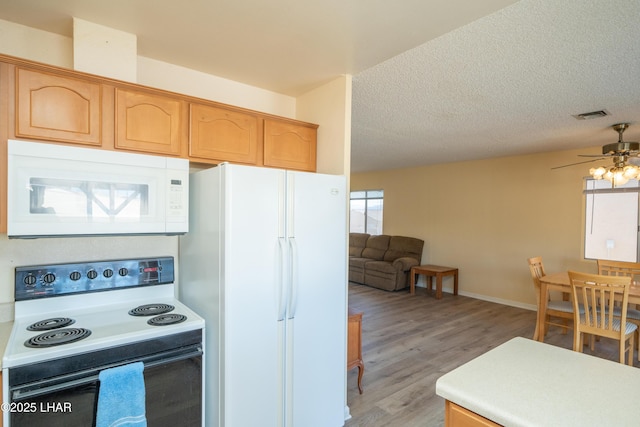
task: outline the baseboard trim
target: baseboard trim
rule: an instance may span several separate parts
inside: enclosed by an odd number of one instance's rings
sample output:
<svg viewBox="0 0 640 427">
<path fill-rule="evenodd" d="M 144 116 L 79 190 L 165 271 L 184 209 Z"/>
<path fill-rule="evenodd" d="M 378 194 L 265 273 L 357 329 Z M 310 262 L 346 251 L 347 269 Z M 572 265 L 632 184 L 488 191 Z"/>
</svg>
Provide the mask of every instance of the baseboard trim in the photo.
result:
<svg viewBox="0 0 640 427">
<path fill-rule="evenodd" d="M 458 294 L 460 295 L 489 302 L 492 302 L 500 304 L 529 310 L 533 311 L 537 311 L 537 306 L 534 304 L 527 304 L 515 301 L 499 298 L 492 297 L 480 294 L 473 293 L 459 290 Z M 453 295 L 453 287 L 443 287 L 442 291 Z M 423 286 L 417 286 L 419 287 L 426 288 Z"/>
</svg>

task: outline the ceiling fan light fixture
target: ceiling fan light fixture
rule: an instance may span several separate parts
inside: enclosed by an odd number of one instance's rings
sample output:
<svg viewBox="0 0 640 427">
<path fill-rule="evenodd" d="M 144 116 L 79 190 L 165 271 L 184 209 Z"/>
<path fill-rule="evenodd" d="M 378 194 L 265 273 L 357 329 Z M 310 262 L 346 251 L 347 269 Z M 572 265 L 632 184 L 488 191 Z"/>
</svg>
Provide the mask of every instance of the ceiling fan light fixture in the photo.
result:
<svg viewBox="0 0 640 427">
<path fill-rule="evenodd" d="M 626 165 L 623 169 L 623 174 L 625 177 L 629 179 L 633 179 L 638 177 L 639 173 L 638 167 L 637 167 L 633 165 Z"/>
<path fill-rule="evenodd" d="M 574 115 L 572 116 L 578 120 L 587 120 L 602 117 L 608 116 L 609 112 L 608 111 L 603 109 L 604 110 L 592 111 L 594 112 L 583 113 Z"/>
<path fill-rule="evenodd" d="M 596 180 L 605 179 L 611 182 L 613 186 L 626 184 L 631 179 L 636 179 L 640 181 L 640 167 L 634 164 L 627 164 L 627 160 L 631 157 L 636 159 L 640 150 L 640 143 L 636 142 L 624 142 L 622 136 L 623 132 L 629 127 L 629 123 L 617 123 L 611 127 L 620 135 L 617 143 L 607 145 L 603 146 L 603 155 L 611 156 L 614 162 L 614 166 L 608 169 L 603 167 L 593 168 L 589 170 L 590 175 Z"/>
<path fill-rule="evenodd" d="M 640 180 L 640 168 L 634 165 L 624 165 L 623 167 L 617 166 L 607 169 L 601 166 L 597 168 L 591 168 L 589 171 L 591 176 L 596 180 L 605 179 L 612 183 L 614 186 L 626 184 L 630 179 L 636 179 Z"/>
<path fill-rule="evenodd" d="M 608 171 L 603 167 L 601 166 L 597 168 L 591 168 L 589 171 L 593 178 L 598 180 L 603 178 L 604 174 Z"/>
</svg>

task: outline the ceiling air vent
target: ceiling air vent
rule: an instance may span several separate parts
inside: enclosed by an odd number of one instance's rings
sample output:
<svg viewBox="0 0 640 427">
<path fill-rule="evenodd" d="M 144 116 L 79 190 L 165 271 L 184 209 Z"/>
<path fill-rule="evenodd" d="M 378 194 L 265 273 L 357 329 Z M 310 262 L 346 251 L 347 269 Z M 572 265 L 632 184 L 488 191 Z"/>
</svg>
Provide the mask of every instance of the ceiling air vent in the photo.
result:
<svg viewBox="0 0 640 427">
<path fill-rule="evenodd" d="M 574 115 L 572 116 L 575 118 L 579 120 L 584 120 L 591 119 L 608 116 L 610 114 L 605 110 L 600 110 L 596 111 L 585 113 Z"/>
</svg>

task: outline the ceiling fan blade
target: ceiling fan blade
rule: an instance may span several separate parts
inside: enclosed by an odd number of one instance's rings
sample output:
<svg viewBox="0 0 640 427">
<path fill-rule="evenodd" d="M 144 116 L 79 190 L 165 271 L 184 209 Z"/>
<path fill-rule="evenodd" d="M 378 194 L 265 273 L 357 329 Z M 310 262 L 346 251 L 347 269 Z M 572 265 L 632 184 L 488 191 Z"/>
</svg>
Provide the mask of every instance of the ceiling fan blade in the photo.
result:
<svg viewBox="0 0 640 427">
<path fill-rule="evenodd" d="M 593 162 L 606 159 L 606 157 L 602 157 L 591 160 L 588 160 L 580 162 L 573 163 L 555 167 L 550 168 L 553 170 L 581 164 Z"/>
</svg>

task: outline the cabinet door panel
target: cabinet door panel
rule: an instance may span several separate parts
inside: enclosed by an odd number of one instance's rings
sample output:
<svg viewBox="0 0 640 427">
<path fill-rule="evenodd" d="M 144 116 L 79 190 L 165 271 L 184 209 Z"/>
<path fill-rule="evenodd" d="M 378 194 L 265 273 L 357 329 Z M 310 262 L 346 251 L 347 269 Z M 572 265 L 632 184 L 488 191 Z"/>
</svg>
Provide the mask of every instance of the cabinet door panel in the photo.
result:
<svg viewBox="0 0 640 427">
<path fill-rule="evenodd" d="M 17 122 L 16 135 L 20 136 L 101 146 L 101 88 L 100 84 L 17 68 L 17 82 L 16 86 L 17 98 Z"/>
<path fill-rule="evenodd" d="M 173 98 L 119 89 L 116 89 L 116 136 L 115 147 L 118 148 L 162 154 L 176 155 L 180 154 L 180 131 L 181 101 Z"/>
<path fill-rule="evenodd" d="M 190 137 L 189 156 L 214 160 L 253 164 L 257 164 L 258 130 L 258 118 L 252 115 L 216 107 L 194 104 L 190 105 Z"/>
<path fill-rule="evenodd" d="M 450 401 L 446 400 L 445 403 L 445 427 L 500 427 L 500 425 L 479 415 Z"/>
<path fill-rule="evenodd" d="M 265 119 L 264 124 L 264 165 L 268 166 L 307 171 L 316 171 L 316 145 L 317 131 L 314 127 L 309 127 L 288 122 L 282 122 L 270 119 Z"/>
</svg>

